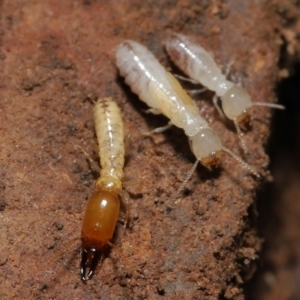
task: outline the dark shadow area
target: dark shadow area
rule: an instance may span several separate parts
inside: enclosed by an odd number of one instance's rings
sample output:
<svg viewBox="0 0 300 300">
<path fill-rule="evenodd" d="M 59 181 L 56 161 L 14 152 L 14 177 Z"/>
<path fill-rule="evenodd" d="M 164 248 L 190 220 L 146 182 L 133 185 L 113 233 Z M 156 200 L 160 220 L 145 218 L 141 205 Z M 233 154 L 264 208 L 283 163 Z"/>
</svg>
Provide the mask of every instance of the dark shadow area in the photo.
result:
<svg viewBox="0 0 300 300">
<path fill-rule="evenodd" d="M 259 234 L 264 240 L 262 251 L 257 266 L 258 268 L 254 277 L 246 286 L 246 299 L 252 300 L 265 299 L 300 299 L 299 279 L 300 259 L 300 236 L 299 232 L 300 218 L 300 181 L 297 185 L 297 179 L 300 174 L 300 77 L 300 64 L 296 64 L 294 71 L 294 75 L 286 79 L 282 80 L 278 87 L 278 94 L 279 102 L 287 107 L 285 111 L 276 111 L 273 120 L 272 133 L 268 150 L 270 157 L 270 170 L 273 177 L 273 181 L 266 184 L 264 189 L 258 197 L 257 205 L 259 214 L 258 219 L 258 226 Z"/>
</svg>

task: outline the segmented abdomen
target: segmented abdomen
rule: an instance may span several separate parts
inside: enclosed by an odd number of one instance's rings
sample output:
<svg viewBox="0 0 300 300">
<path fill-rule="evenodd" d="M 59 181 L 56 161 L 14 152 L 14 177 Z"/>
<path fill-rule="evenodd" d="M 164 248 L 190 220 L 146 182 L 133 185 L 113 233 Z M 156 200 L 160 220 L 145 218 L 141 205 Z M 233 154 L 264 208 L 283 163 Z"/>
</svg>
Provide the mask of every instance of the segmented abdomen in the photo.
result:
<svg viewBox="0 0 300 300">
<path fill-rule="evenodd" d="M 154 108 L 159 110 L 160 108 L 149 92 L 148 87 L 150 81 L 153 81 L 166 85 L 165 70 L 160 64 L 153 54 L 146 48 L 138 43 L 133 41 L 127 40 L 120 44 L 117 49 L 116 54 L 116 63 L 121 75 L 125 78 L 125 82 L 130 86 L 132 91 L 138 95 L 140 99 L 146 103 L 149 107 Z"/>
<path fill-rule="evenodd" d="M 224 75 L 222 74 L 220 69 L 215 62 L 211 54 L 209 53 L 203 48 L 190 40 L 183 35 L 174 33 L 166 42 L 166 49 L 172 60 L 179 68 L 191 78 L 194 79 L 209 89 L 215 91 L 218 96 L 222 96 L 227 90 L 233 86 L 233 83 L 227 81 Z"/>
<path fill-rule="evenodd" d="M 186 134 L 190 136 L 195 134 L 201 128 L 207 125 L 206 121 L 201 117 L 195 104 L 182 88 L 172 74 L 168 73 L 165 69 L 148 49 L 142 45 L 134 41 L 127 40 L 119 45 L 116 52 L 116 62 L 122 76 L 125 77 L 125 82 L 130 86 L 132 91 L 138 95 L 140 99 L 146 103 L 150 107 L 155 109 L 154 113 L 162 113 L 171 120 L 174 125 L 184 129 Z"/>
<path fill-rule="evenodd" d="M 117 193 L 121 192 L 122 188 L 121 180 L 123 176 L 124 157 L 125 153 L 124 144 L 124 131 L 121 113 L 119 108 L 112 98 L 103 98 L 98 100 L 94 109 L 94 119 L 97 138 L 99 146 L 99 154 L 101 166 L 100 177 L 97 181 L 96 186 L 109 190 L 114 189 Z"/>
</svg>

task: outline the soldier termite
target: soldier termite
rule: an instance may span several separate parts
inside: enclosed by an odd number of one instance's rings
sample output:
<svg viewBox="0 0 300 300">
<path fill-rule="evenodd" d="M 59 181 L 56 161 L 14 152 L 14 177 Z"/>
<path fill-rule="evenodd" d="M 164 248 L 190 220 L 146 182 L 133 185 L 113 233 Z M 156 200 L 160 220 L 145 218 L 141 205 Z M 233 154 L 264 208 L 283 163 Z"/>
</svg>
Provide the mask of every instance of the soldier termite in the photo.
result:
<svg viewBox="0 0 300 300">
<path fill-rule="evenodd" d="M 261 102 L 252 102 L 250 96 L 247 91 L 243 88 L 226 79 L 210 54 L 199 45 L 193 42 L 183 35 L 174 33 L 165 43 L 166 49 L 173 62 L 186 74 L 192 79 L 210 90 L 215 91 L 216 95 L 213 99 L 214 104 L 218 111 L 222 113 L 217 103 L 218 97 L 220 97 L 224 114 L 231 120 L 233 121 L 240 138 L 244 151 L 247 152 L 245 144 L 242 138 L 242 134 L 240 127 L 250 122 L 252 115 L 252 109 L 254 105 L 270 107 L 280 109 L 285 109 L 283 105 Z"/>
<path fill-rule="evenodd" d="M 80 270 L 82 280 L 85 281 L 90 279 L 93 275 L 105 247 L 110 244 L 115 229 L 119 214 L 120 208 L 120 197 L 128 199 L 128 194 L 122 188 L 123 171 L 125 150 L 124 147 L 124 129 L 120 110 L 116 103 L 110 98 L 103 98 L 98 100 L 94 108 L 94 119 L 97 138 L 99 149 L 99 154 L 101 166 L 100 176 L 96 182 L 95 188 L 94 192 L 88 201 L 83 221 L 81 237 L 82 243 L 82 254 Z"/>
<path fill-rule="evenodd" d="M 220 160 L 221 152 L 223 151 L 229 154 L 245 168 L 257 177 L 261 177 L 256 171 L 245 162 L 238 157 L 231 151 L 223 146 L 219 137 L 208 125 L 206 121 L 200 114 L 196 105 L 183 89 L 173 75 L 166 71 L 154 56 L 148 49 L 136 42 L 128 40 L 119 45 L 116 52 L 116 63 L 122 76 L 125 77 L 125 81 L 138 96 L 143 101 L 149 106 L 152 113 L 158 114 L 162 113 L 170 119 L 170 123 L 184 130 L 189 139 L 191 148 L 197 160 L 188 176 L 179 190 L 183 188 L 185 183 L 189 180 L 199 161 L 205 166 L 209 168 L 218 164 Z"/>
</svg>

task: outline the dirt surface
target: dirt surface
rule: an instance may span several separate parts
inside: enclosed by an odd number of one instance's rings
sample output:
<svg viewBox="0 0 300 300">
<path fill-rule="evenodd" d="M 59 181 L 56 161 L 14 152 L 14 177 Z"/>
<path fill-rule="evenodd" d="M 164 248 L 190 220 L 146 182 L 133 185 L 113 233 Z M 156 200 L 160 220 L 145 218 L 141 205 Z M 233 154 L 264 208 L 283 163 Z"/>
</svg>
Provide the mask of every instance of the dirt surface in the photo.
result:
<svg viewBox="0 0 300 300">
<path fill-rule="evenodd" d="M 276 6 L 269 1 L 209 1 L 83 1 L 38 1 L 5 0 L 1 3 L 0 96 L 0 155 L 0 299 L 243 299 L 243 282 L 250 277 L 261 244 L 253 225 L 256 218 L 255 199 L 261 183 L 225 154 L 220 168 L 211 172 L 200 166 L 189 183 L 182 199 L 173 199 L 174 192 L 192 166 L 194 159 L 183 131 L 176 128 L 150 138 L 143 138 L 142 133 L 166 124 L 166 118 L 143 113 L 146 107 L 130 90 L 119 76 L 114 61 L 114 52 L 117 45 L 125 39 L 133 39 L 147 46 L 169 70 L 176 70 L 170 63 L 163 47 L 163 40 L 173 31 L 184 33 L 212 52 L 218 63 L 224 67 L 232 61 L 231 74 L 233 79 L 242 83 L 255 101 L 275 101 L 273 90 L 278 74 L 278 62 L 281 39 L 275 29 L 280 23 Z M 133 137 L 125 169 L 126 178 L 139 180 L 143 183 L 139 190 L 134 185 L 127 188 L 131 195 L 130 208 L 131 221 L 129 230 L 118 226 L 111 250 L 105 259 L 98 274 L 85 285 L 79 278 L 80 240 L 69 247 L 64 247 L 71 239 L 79 236 L 86 202 L 93 189 L 98 172 L 88 163 L 84 151 L 95 158 L 95 135 L 92 117 L 93 101 L 102 96 L 112 96 L 121 107 L 127 128 Z M 244 138 L 250 151 L 245 159 L 267 178 L 268 160 L 265 149 L 269 134 L 271 112 L 265 108 L 255 108 L 253 126 Z M 220 135 L 225 146 L 241 155 L 238 139 L 232 124 L 224 122 L 215 111 L 210 100 L 214 94 L 207 92 L 196 97 L 197 105 L 210 124 Z M 63 256 L 55 256 L 62 248 Z"/>
<path fill-rule="evenodd" d="M 300 91 L 299 85 L 300 79 L 300 70 L 299 66 L 300 56 L 300 5 L 299 1 L 279 1 L 278 10 L 281 16 L 281 22 L 280 31 L 283 38 L 282 53 L 280 62 L 281 72 L 285 77 L 279 85 L 278 92 L 280 100 L 286 107 L 286 112 L 282 114 L 277 114 L 274 123 L 274 133 L 271 139 L 270 148 L 271 162 L 271 170 L 274 176 L 274 183 L 267 187 L 261 198 L 260 209 L 260 222 L 261 233 L 265 240 L 259 270 L 253 283 L 249 288 L 249 295 L 251 299 L 276 300 L 283 300 L 287 299 L 294 300 L 300 299 L 300 236 L 299 232 L 300 208 L 300 188 L 299 184 L 300 178 L 300 162 L 299 158 L 300 148 L 300 103 L 299 99 Z"/>
</svg>

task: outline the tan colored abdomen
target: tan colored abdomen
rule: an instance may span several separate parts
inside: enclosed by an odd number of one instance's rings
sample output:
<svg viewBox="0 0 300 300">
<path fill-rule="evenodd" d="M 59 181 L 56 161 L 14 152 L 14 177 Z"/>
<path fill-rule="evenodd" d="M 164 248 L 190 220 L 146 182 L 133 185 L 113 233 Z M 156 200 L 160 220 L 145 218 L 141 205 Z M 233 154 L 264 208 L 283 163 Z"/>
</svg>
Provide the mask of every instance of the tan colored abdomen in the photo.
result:
<svg viewBox="0 0 300 300">
<path fill-rule="evenodd" d="M 102 186 L 100 187 L 111 189 L 111 185 L 118 194 L 122 189 L 121 181 L 123 177 L 124 155 L 125 155 L 124 144 L 124 129 L 120 110 L 114 101 L 110 98 L 99 99 L 94 109 L 94 119 L 98 143 L 99 145 L 99 154 L 101 166 L 100 178 L 97 181 L 96 186 Z"/>
</svg>

